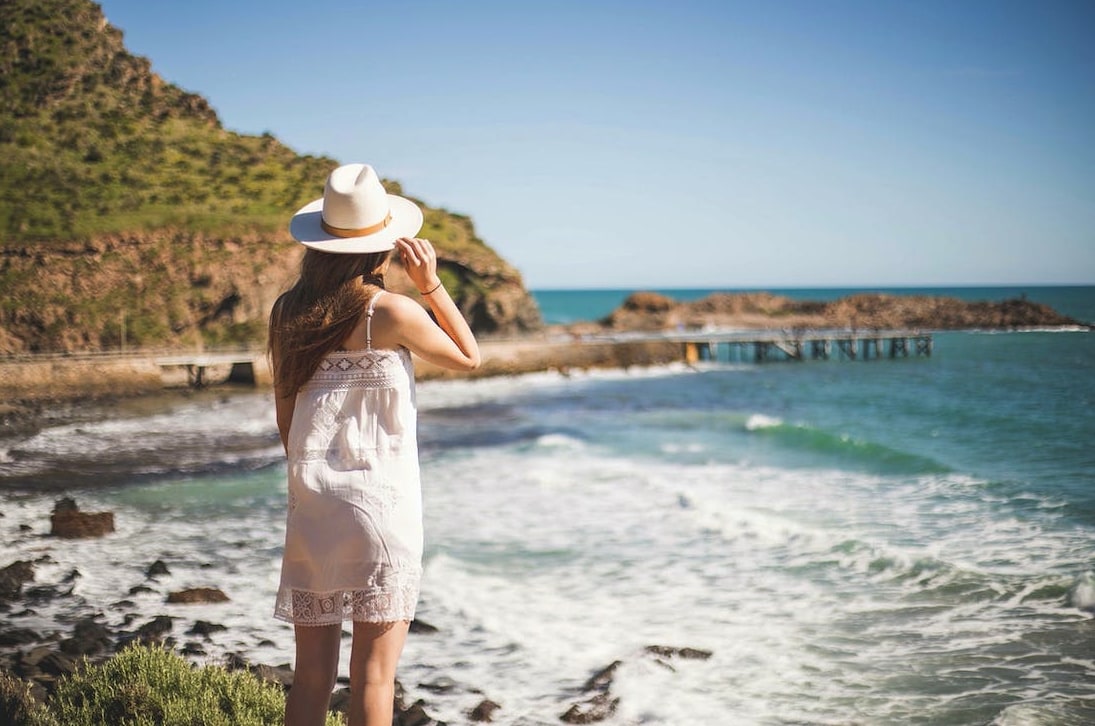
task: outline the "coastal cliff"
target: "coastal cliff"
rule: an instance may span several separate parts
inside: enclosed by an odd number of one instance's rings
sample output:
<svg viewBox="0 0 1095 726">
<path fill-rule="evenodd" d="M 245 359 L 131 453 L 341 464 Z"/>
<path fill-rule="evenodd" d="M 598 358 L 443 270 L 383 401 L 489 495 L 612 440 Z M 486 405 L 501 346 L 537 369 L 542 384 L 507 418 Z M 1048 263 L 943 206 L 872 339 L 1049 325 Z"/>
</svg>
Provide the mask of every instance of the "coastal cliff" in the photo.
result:
<svg viewBox="0 0 1095 726">
<path fill-rule="evenodd" d="M 0 285 L 0 353 L 95 351 L 123 347 L 176 347 L 262 343 L 269 304 L 294 278 L 301 252 L 284 231 L 293 210 L 320 195 L 326 174 L 339 163 L 329 158 L 297 154 L 268 133 L 256 136 L 227 131 L 207 100 L 167 82 L 151 70 L 150 60 L 128 53 L 120 30 L 110 25 L 98 5 L 86 0 L 13 0 L 0 6 Z M 477 333 L 512 334 L 540 329 L 540 315 L 518 272 L 477 236 L 471 218 L 416 202 L 424 208 L 423 234 L 438 248 L 439 273 Z M 406 277 L 394 271 L 390 287 L 410 292 Z M 384 180 L 390 193 L 405 193 L 396 181 Z"/>
</svg>

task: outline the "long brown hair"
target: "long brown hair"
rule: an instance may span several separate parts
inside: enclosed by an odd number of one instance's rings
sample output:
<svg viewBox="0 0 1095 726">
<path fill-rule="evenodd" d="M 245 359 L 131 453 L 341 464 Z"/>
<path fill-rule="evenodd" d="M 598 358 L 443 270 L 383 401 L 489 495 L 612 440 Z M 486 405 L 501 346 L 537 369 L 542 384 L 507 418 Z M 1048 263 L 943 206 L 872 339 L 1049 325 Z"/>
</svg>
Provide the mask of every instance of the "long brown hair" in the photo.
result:
<svg viewBox="0 0 1095 726">
<path fill-rule="evenodd" d="M 384 252 L 348 255 L 322 252 L 308 248 L 302 258 L 300 275 L 294 286 L 279 297 L 272 308 L 269 325 L 268 347 L 277 395 L 283 397 L 294 395 L 312 376 L 325 355 L 337 349 L 353 331 L 372 296 L 384 286 L 382 272 L 391 252 Z"/>
</svg>

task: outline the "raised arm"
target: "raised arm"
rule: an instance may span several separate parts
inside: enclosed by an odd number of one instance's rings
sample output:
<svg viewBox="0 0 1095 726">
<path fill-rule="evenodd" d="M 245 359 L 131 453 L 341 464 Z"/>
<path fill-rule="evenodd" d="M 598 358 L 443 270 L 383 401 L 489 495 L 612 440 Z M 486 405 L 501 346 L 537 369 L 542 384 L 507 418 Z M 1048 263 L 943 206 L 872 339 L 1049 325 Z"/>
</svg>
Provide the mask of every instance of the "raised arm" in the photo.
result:
<svg viewBox="0 0 1095 726">
<path fill-rule="evenodd" d="M 478 367 L 481 361 L 478 345 L 468 324 L 440 280 L 436 270 L 436 252 L 428 240 L 416 238 L 401 238 L 395 243 L 407 274 L 430 306 L 437 324 L 416 304 L 399 306 L 397 327 L 400 343 L 426 360 L 437 365 L 458 370 L 472 370 Z"/>
</svg>

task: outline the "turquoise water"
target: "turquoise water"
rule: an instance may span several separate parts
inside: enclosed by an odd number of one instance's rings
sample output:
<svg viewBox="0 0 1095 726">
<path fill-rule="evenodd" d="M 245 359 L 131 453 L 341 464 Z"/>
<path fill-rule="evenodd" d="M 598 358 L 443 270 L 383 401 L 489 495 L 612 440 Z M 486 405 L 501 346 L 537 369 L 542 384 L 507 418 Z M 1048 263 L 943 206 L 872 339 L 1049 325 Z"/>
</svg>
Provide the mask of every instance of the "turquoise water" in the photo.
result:
<svg viewBox="0 0 1095 726">
<path fill-rule="evenodd" d="M 1095 322 L 1095 288 L 1088 286 L 1019 286 L 1015 287 L 834 288 L 778 288 L 765 290 L 794 299 L 826 301 L 861 292 L 878 292 L 908 295 L 937 295 L 954 297 L 964 300 L 985 300 L 998 301 L 1025 296 L 1031 300 L 1049 305 L 1063 313 L 1089 323 Z M 566 324 L 584 320 L 595 320 L 606 316 L 622 303 L 633 290 L 628 289 L 556 290 L 532 290 L 547 324 Z M 747 292 L 756 290 L 698 288 L 668 289 L 653 290 L 681 301 L 695 300 L 716 292 Z"/>
<path fill-rule="evenodd" d="M 1095 359 L 1095 335 L 1086 332 L 938 333 L 933 357 L 861 362 L 730 364 L 424 384 L 419 389 L 427 552 L 420 616 L 441 632 L 410 638 L 401 669 L 401 681 L 441 719 L 458 724 L 483 696 L 502 704 L 497 724 L 555 724 L 587 676 L 621 659 L 613 689 L 621 704 L 610 724 L 1083 724 L 1095 722 Z M 173 572 L 159 587 L 220 585 L 233 599 L 200 612 L 163 604 L 160 593 L 135 596 L 142 615 L 174 614 L 179 632 L 197 617 L 230 626 L 208 646 L 212 652 L 238 650 L 275 664 L 291 657 L 291 633 L 269 617 L 277 578 L 285 483 L 267 394 L 195 397 L 154 415 L 141 412 L 44 431 L 31 438 L 0 443 L 0 477 L 20 490 L 0 494 L 13 558 L 40 554 L 53 497 L 40 487 L 71 484 L 84 507 L 115 510 L 120 534 L 72 549 L 49 543 L 55 565 L 42 565 L 40 581 L 80 568 L 76 594 L 91 608 L 142 582 L 148 562 L 163 557 Z M 536 293 L 547 317 L 596 317 L 613 292 Z M 1083 320 L 1095 319 L 1094 288 L 1029 288 L 1026 295 Z M 659 665 L 640 653 L 649 644 L 708 648 L 711 659 Z M 946 290 L 970 299 L 1002 299 L 1025 290 Z M 813 299 L 847 291 L 794 291 Z"/>
</svg>

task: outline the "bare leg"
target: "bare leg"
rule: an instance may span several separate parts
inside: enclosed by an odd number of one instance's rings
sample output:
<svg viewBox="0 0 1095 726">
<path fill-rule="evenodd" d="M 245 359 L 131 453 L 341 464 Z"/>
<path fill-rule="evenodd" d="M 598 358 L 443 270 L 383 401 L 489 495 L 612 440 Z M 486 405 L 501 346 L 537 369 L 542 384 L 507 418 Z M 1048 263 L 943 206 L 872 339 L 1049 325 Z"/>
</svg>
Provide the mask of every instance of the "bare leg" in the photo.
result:
<svg viewBox="0 0 1095 726">
<path fill-rule="evenodd" d="M 320 626 L 295 626 L 296 656 L 293 685 L 287 696 L 285 722 L 286 726 L 323 726 L 337 675 L 341 633 L 341 624 Z"/>
<path fill-rule="evenodd" d="M 394 687 L 396 667 L 405 642 L 409 627 L 409 621 L 383 623 L 355 622 L 350 663 L 351 697 L 349 716 L 349 726 L 391 726 L 393 715 Z"/>
</svg>

